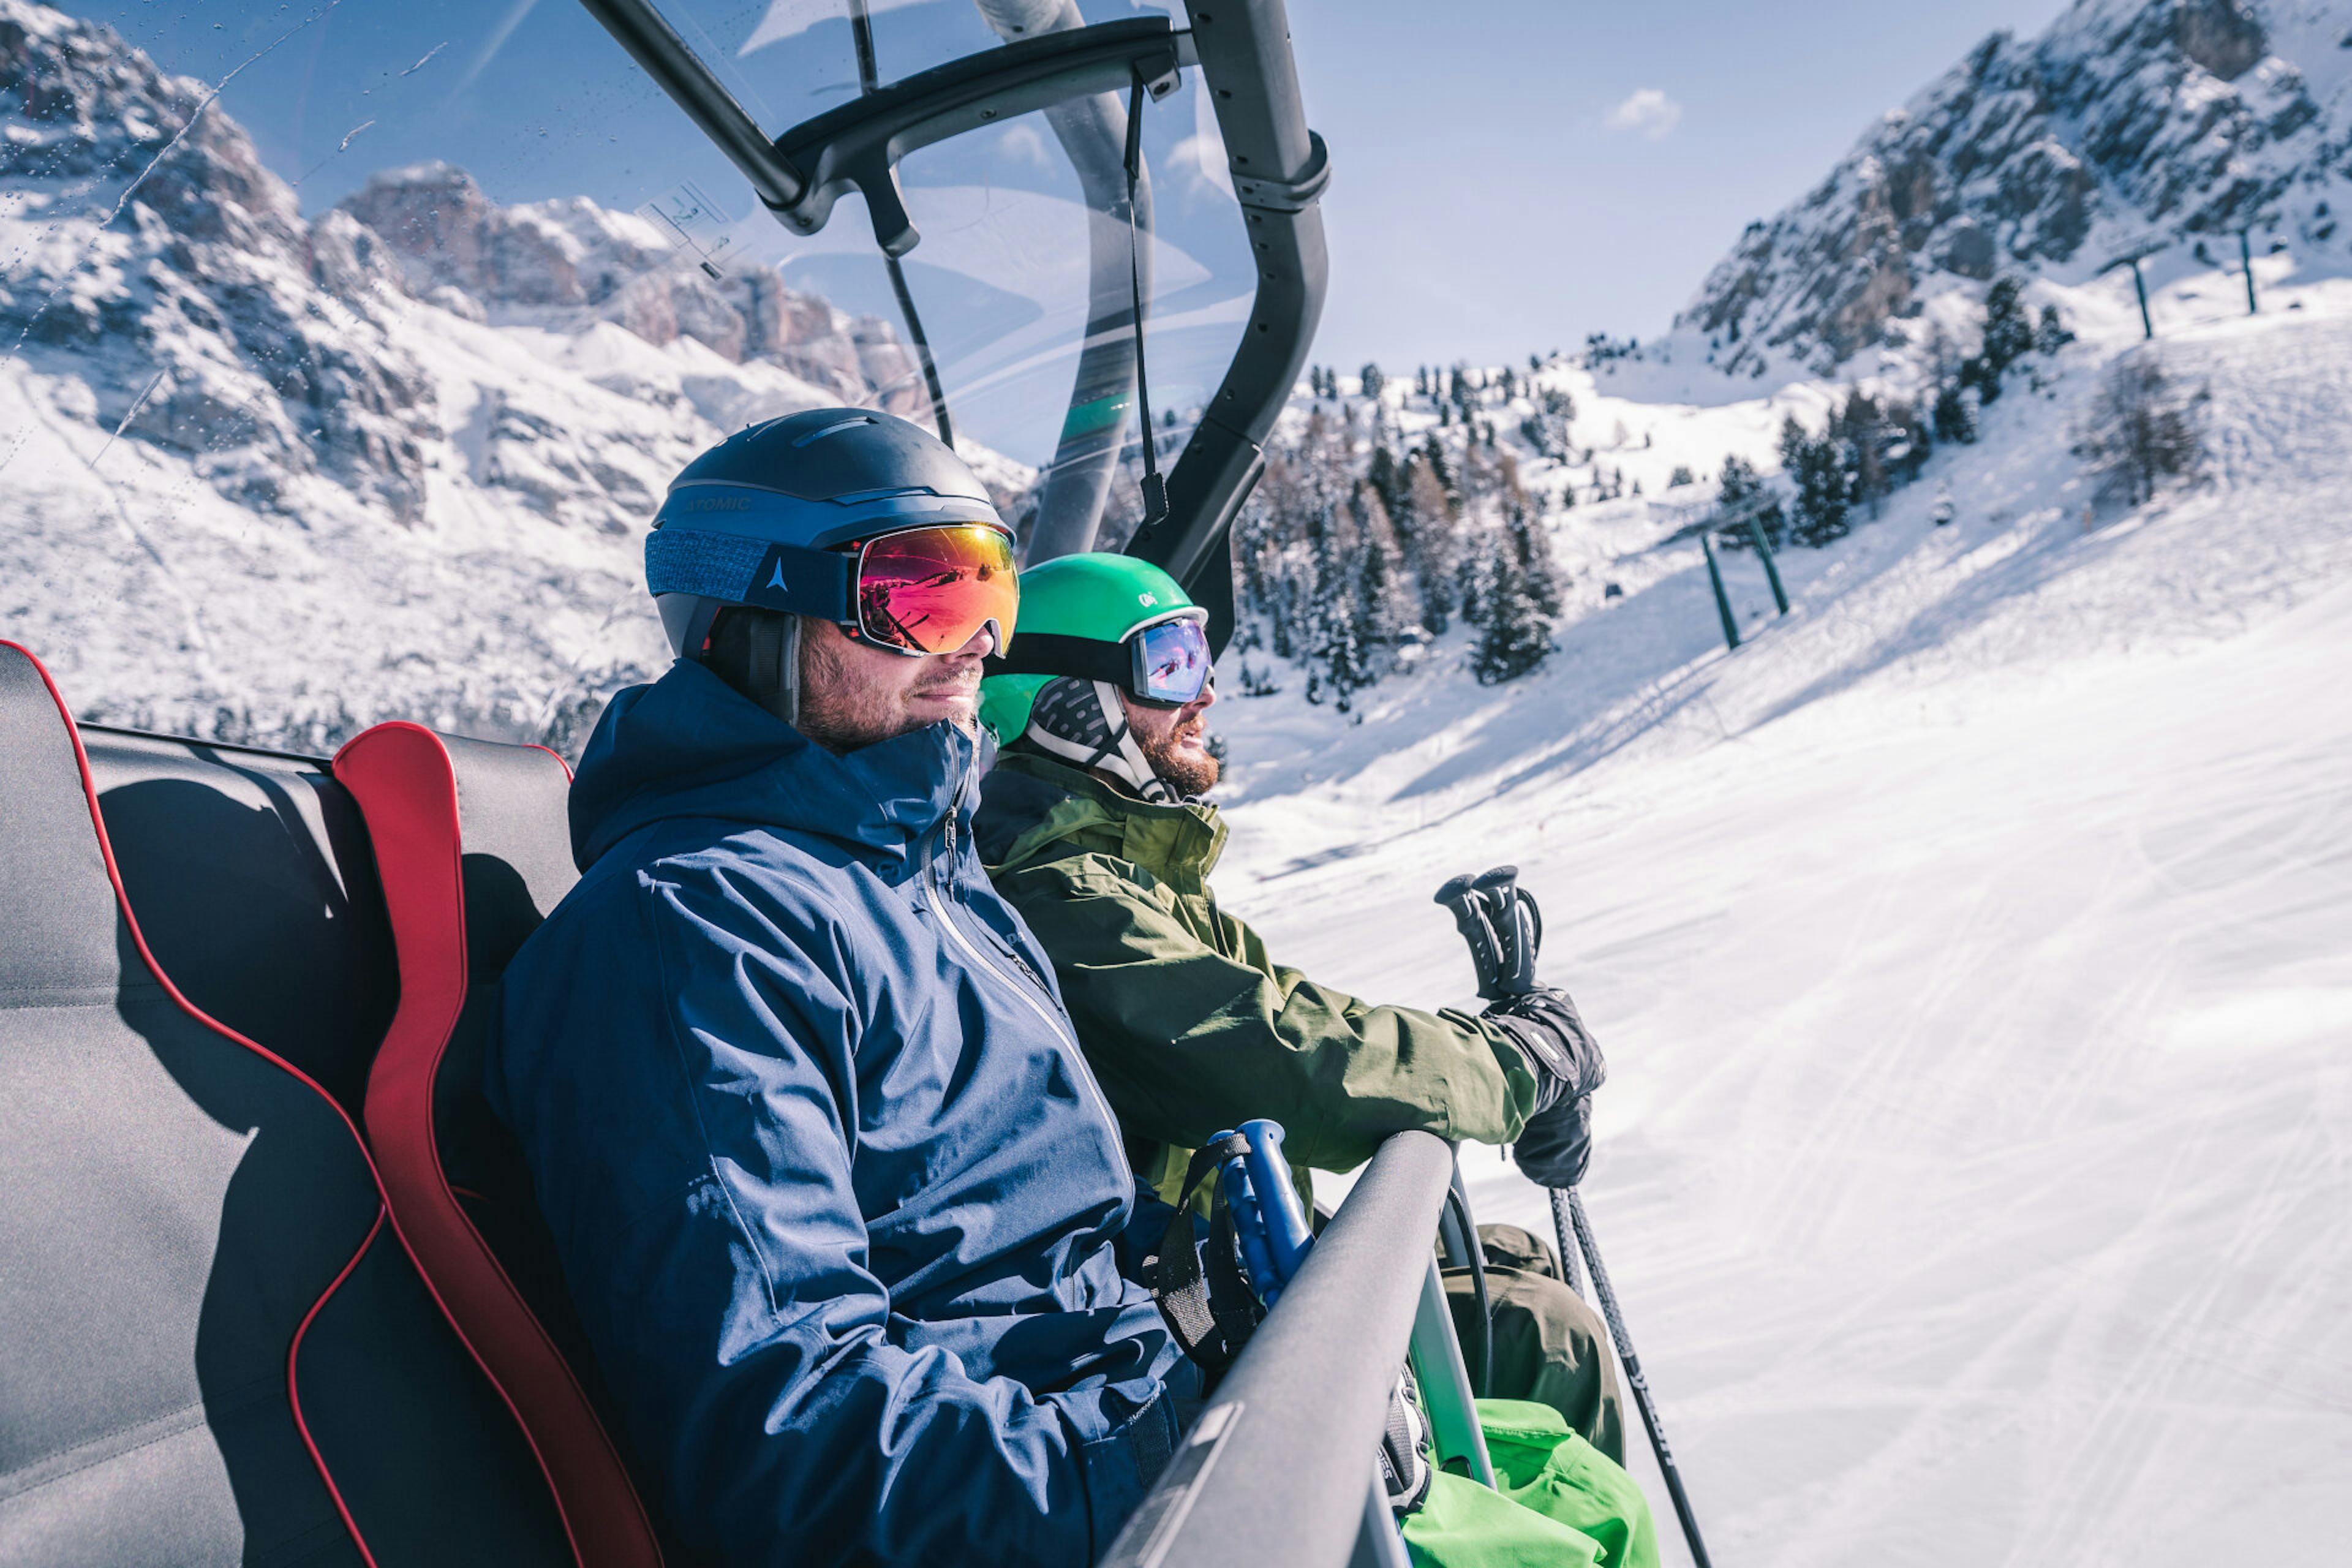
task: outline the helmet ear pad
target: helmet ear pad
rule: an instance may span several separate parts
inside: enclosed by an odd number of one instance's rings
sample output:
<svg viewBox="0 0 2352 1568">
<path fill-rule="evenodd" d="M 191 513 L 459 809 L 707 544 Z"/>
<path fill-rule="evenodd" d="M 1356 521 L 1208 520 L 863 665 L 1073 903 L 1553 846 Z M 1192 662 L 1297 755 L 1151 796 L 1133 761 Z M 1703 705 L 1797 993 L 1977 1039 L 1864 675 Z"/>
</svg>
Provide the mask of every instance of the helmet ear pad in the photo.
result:
<svg viewBox="0 0 2352 1568">
<path fill-rule="evenodd" d="M 791 612 L 740 605 L 721 607 L 711 626 L 709 651 L 700 660 L 732 689 L 788 725 L 798 727 L 800 715 L 803 617 Z"/>
</svg>

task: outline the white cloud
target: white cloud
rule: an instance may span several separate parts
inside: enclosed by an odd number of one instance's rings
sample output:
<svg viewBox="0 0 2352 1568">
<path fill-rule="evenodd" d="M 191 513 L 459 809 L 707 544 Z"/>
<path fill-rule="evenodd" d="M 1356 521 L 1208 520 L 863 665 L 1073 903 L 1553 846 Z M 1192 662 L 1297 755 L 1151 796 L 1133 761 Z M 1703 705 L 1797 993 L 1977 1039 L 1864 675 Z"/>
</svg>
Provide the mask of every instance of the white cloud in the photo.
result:
<svg viewBox="0 0 2352 1568">
<path fill-rule="evenodd" d="M 1042 135 L 1033 124 L 1017 122 L 1005 129 L 1000 140 L 1000 150 L 1005 158 L 1029 163 L 1040 167 L 1051 167 L 1051 162 Z"/>
<path fill-rule="evenodd" d="M 1171 152 L 1175 167 L 1185 174 L 1189 189 L 1216 188 L 1230 195 L 1234 192 L 1226 153 L 1205 86 L 1196 81 L 1192 91 L 1194 102 L 1194 133 L 1181 140 Z"/>
<path fill-rule="evenodd" d="M 1683 114 L 1683 107 L 1660 89 L 1645 88 L 1634 91 L 1608 113 L 1605 124 L 1612 132 L 1633 131 L 1652 141 L 1662 140 L 1676 127 Z"/>
</svg>

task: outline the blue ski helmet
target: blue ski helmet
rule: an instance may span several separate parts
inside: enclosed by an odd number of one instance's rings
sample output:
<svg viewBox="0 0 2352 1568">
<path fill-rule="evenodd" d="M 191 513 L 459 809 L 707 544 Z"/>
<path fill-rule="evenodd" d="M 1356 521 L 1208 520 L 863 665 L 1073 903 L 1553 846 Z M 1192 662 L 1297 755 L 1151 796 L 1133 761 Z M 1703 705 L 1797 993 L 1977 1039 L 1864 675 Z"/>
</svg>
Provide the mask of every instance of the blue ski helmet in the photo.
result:
<svg viewBox="0 0 2352 1568">
<path fill-rule="evenodd" d="M 645 545 L 646 576 L 672 648 L 680 658 L 701 659 L 721 609 L 747 605 L 846 623 L 856 619 L 850 602 L 854 561 L 832 547 L 906 528 L 974 522 L 1012 533 L 971 469 L 934 435 L 902 418 L 870 409 L 837 407 L 808 410 L 747 427 L 691 461 L 672 483 Z"/>
</svg>

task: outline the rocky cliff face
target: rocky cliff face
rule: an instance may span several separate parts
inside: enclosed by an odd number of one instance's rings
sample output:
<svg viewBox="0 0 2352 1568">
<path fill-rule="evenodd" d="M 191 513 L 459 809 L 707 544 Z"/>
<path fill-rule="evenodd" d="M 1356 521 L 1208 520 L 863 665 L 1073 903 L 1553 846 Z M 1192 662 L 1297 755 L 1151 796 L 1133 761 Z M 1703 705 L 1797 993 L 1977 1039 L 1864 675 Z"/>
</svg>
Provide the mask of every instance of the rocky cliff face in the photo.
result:
<svg viewBox="0 0 2352 1568">
<path fill-rule="evenodd" d="M 310 218 L 203 83 L 169 74 L 110 31 L 25 0 L 0 0 L 0 631 L 44 653 L 84 716 L 235 740 L 329 748 L 364 721 L 404 714 L 474 733 L 572 739 L 611 686 L 660 668 L 667 657 L 642 587 L 639 538 L 668 479 L 693 455 L 748 422 L 832 401 L 924 410 L 919 381 L 888 323 L 848 315 L 760 271 L 712 274 L 643 220 L 578 199 L 501 207 L 459 169 L 436 163 L 380 174 L 339 207 Z M 976 448 L 968 453 L 1009 496 L 1030 482 L 1028 470 Z"/>
<path fill-rule="evenodd" d="M 690 337 L 733 363 L 764 359 L 848 402 L 879 399 L 893 411 L 919 418 L 929 407 L 913 362 L 890 324 L 874 317 L 850 317 L 821 299 L 790 290 L 768 271 L 736 271 L 712 277 L 698 267 L 677 265 L 668 245 L 648 222 L 574 198 L 504 208 L 491 203 L 466 172 L 441 163 L 378 174 L 341 206 L 390 246 L 414 291 L 465 310 L 468 301 L 491 311 L 612 321 L 657 346 Z"/>
<path fill-rule="evenodd" d="M 380 242 L 351 222 L 305 225 L 286 185 L 260 164 L 246 134 L 212 104 L 204 84 L 167 75 L 107 32 L 40 7 L 12 5 L 0 11 L 0 179 L 9 185 L 19 254 L 0 278 L 0 343 L 13 353 L 30 344 L 86 356 L 97 421 L 124 435 L 201 457 L 206 478 L 256 507 L 276 506 L 289 477 L 325 470 L 405 524 L 418 521 L 428 388 L 414 358 L 387 338 L 368 292 L 394 278 Z"/>
<path fill-rule="evenodd" d="M 450 432 L 415 337 L 437 312 L 575 335 L 610 321 L 657 348 L 690 338 L 733 364 L 772 364 L 802 386 L 802 401 L 873 402 L 919 416 L 927 405 L 911 359 L 887 322 L 849 316 L 763 272 L 713 277 L 672 252 L 649 223 L 576 199 L 501 208 L 463 170 L 434 163 L 377 175 L 339 208 L 306 223 L 289 190 L 199 82 L 168 75 L 107 29 L 15 0 L 0 2 L 0 179 L 16 201 L 5 224 L 20 252 L 0 274 L 0 350 L 47 349 L 79 356 L 100 426 L 187 455 L 223 493 L 260 510 L 286 509 L 296 479 L 322 474 L 404 526 L 424 523 L 429 447 Z M 555 515 L 596 513 L 593 462 L 569 462 L 583 493 L 558 497 L 541 481 L 513 486 Z M 614 498 L 638 521 L 647 491 L 633 482 Z M 480 477 L 510 484 L 522 466 L 490 462 Z M 530 466 L 537 481 L 558 468 Z"/>
<path fill-rule="evenodd" d="M 1820 185 L 1773 220 L 1753 224 L 1675 323 L 1706 341 L 1714 363 L 1734 373 L 1761 375 L 1776 360 L 1792 369 L 1829 373 L 1865 346 L 1901 339 L 1925 296 L 1955 283 L 1980 283 L 2009 268 L 2079 281 L 2131 251 L 2255 228 L 2259 244 L 2279 236 L 2320 247 L 2336 240 L 2334 210 L 2352 185 L 2352 119 L 2344 92 L 2352 62 L 2352 17 L 2316 0 L 2082 0 L 2036 40 L 1996 33 L 1948 74 L 1874 127 Z"/>
</svg>

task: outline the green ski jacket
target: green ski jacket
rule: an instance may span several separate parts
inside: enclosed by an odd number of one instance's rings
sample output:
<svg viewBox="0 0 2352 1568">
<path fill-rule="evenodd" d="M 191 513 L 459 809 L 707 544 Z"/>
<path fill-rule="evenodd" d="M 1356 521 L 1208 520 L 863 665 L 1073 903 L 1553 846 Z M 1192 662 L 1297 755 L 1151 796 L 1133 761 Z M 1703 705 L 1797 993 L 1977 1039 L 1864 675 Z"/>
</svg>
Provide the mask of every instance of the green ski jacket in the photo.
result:
<svg viewBox="0 0 2352 1568">
<path fill-rule="evenodd" d="M 1080 770 L 1022 747 L 1003 752 L 984 782 L 975 839 L 998 891 L 1019 911 L 1052 961 L 1083 1049 L 1121 1123 L 1139 1177 L 1174 1202 L 1190 1152 L 1219 1131 L 1260 1116 L 1284 1125 L 1286 1152 L 1296 1165 L 1343 1172 L 1365 1161 L 1388 1133 L 1411 1129 L 1492 1144 L 1515 1139 L 1533 1105 L 1537 1083 L 1518 1051 L 1497 1028 L 1461 1011 L 1428 1012 L 1370 1005 L 1274 963 L 1256 931 L 1218 908 L 1206 881 L 1227 835 L 1215 806 L 1147 803 Z"/>
</svg>

